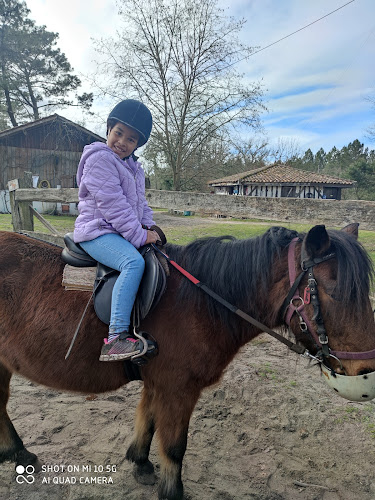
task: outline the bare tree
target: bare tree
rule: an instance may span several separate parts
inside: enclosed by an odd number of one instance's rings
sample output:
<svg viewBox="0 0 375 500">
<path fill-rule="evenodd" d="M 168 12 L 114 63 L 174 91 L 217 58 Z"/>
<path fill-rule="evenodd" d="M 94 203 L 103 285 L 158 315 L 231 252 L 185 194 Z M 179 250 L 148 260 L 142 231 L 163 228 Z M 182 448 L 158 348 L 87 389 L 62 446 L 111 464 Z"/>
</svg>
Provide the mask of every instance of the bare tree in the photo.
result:
<svg viewBox="0 0 375 500">
<path fill-rule="evenodd" d="M 183 170 L 188 169 L 189 160 L 202 144 L 225 128 L 241 124 L 253 128 L 259 126 L 259 114 L 265 108 L 262 101 L 263 91 L 260 82 L 249 83 L 234 69 L 237 62 L 251 55 L 253 48 L 242 45 L 237 38 L 246 21 L 226 17 L 223 10 L 219 9 L 217 0 L 149 0 L 120 0 L 119 5 L 124 27 L 115 37 L 98 41 L 96 45 L 105 58 L 99 69 L 99 73 L 106 75 L 106 83 L 102 87 L 106 94 L 118 99 L 128 96 L 139 98 L 152 109 L 154 117 L 154 130 L 152 139 L 173 172 L 173 187 L 177 190 L 181 189 Z"/>
<path fill-rule="evenodd" d="M 270 154 L 269 139 L 263 135 L 255 135 L 247 140 L 245 140 L 240 138 L 232 139 L 233 153 L 233 158 L 236 158 L 242 166 L 242 171 L 250 170 L 259 167 L 264 166 Z"/>
<path fill-rule="evenodd" d="M 230 142 L 226 134 L 224 135 L 217 134 L 200 143 L 197 148 L 193 151 L 181 168 L 180 185 L 181 190 L 186 191 L 194 190 L 195 191 L 204 192 L 209 190 L 208 182 L 215 178 L 225 175 L 230 155 Z M 173 189 L 173 172 L 170 166 L 165 164 L 164 156 L 159 150 L 155 141 L 151 141 L 143 153 L 145 170 L 150 177 L 152 186 L 157 189 Z"/>
<path fill-rule="evenodd" d="M 279 138 L 275 147 L 271 149 L 269 156 L 269 160 L 278 163 L 284 163 L 284 164 L 301 156 L 301 149 L 299 144 L 297 140 L 292 138 Z"/>
</svg>

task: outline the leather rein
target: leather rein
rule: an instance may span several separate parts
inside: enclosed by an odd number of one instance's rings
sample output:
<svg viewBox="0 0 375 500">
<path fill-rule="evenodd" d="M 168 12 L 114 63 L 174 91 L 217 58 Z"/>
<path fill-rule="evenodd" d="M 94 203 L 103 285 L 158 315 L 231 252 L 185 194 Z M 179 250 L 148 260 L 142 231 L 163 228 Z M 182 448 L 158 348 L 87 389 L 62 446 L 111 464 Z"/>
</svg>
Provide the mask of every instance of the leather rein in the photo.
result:
<svg viewBox="0 0 375 500">
<path fill-rule="evenodd" d="M 296 236 L 289 245 L 288 254 L 288 263 L 289 277 L 291 288 L 283 304 L 284 320 L 289 328 L 292 315 L 297 314 L 302 332 L 309 332 L 319 349 L 317 356 L 312 355 L 304 346 L 294 343 L 255 319 L 224 299 L 176 263 L 156 245 L 152 244 L 155 251 L 160 253 L 171 265 L 196 286 L 232 312 L 257 328 L 281 342 L 294 352 L 322 363 L 324 358 L 333 357 L 337 359 L 366 359 L 375 358 L 375 350 L 361 352 L 331 351 L 328 346 L 328 339 L 321 314 L 316 281 L 313 272 L 314 266 L 336 256 L 333 252 L 320 257 L 301 261 L 301 272 L 296 278 L 295 259 L 295 250 L 297 242 L 302 241 Z M 317 326 L 315 331 L 303 307 L 311 302 L 314 308 L 313 319 Z M 299 286 L 306 273 L 308 273 L 308 284 L 304 291 L 304 298 L 300 297 Z"/>
</svg>

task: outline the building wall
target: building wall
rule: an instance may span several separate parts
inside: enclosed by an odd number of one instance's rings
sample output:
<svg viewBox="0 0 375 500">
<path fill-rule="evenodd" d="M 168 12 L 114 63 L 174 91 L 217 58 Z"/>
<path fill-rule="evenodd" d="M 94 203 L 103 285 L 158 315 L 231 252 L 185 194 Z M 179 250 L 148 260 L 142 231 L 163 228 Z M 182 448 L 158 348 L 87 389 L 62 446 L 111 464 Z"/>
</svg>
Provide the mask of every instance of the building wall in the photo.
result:
<svg viewBox="0 0 375 500">
<path fill-rule="evenodd" d="M 375 202 L 361 201 L 319 199 L 275 198 L 240 196 L 217 196 L 213 194 L 207 194 L 186 192 L 147 190 L 147 198 L 150 206 L 157 208 L 163 208 L 212 214 L 230 215 L 234 217 L 253 218 L 286 222 L 296 222 L 316 224 L 325 224 L 331 227 L 335 226 L 342 227 L 353 222 L 359 222 L 362 229 L 375 230 Z"/>
<path fill-rule="evenodd" d="M 265 186 L 261 185 L 257 186 L 253 185 L 244 185 L 242 184 L 238 186 L 222 186 L 214 187 L 214 193 L 220 195 L 224 194 L 229 195 L 242 195 L 256 197 L 267 197 L 276 198 L 280 197 L 305 198 L 313 198 L 317 199 L 326 197 L 329 198 L 341 199 L 341 188 L 330 188 L 319 186 L 285 186 L 278 184 Z M 289 191 L 291 188 L 291 194 Z"/>
<path fill-rule="evenodd" d="M 7 146 L 0 146 L 0 189 L 7 189 L 7 184 L 9 180 L 17 179 L 23 177 L 25 171 L 32 172 L 33 176 L 38 176 L 39 182 L 44 180 L 48 181 L 50 187 L 75 187 L 75 176 L 80 157 L 82 152 L 70 151 L 47 150 L 28 148 L 22 148 Z"/>
</svg>

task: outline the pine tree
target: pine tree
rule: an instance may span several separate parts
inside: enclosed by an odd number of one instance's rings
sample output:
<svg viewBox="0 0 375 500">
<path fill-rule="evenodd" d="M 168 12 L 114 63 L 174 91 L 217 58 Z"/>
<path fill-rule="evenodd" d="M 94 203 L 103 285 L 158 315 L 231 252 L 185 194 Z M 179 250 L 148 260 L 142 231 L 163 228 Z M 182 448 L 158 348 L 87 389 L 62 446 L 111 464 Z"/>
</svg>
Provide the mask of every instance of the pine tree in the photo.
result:
<svg viewBox="0 0 375 500">
<path fill-rule="evenodd" d="M 65 56 L 57 46 L 58 33 L 48 32 L 45 26 L 38 26 L 28 17 L 30 12 L 25 2 L 17 0 L 1 0 L 0 5 L 0 113 L 4 122 L 4 114 L 13 126 L 34 119 L 40 118 L 42 109 L 52 109 L 75 105 L 89 108 L 92 102 L 93 94 L 76 95 L 75 103 L 70 97 L 70 93 L 77 90 L 81 84 L 80 79 L 72 73 L 73 69 Z"/>
</svg>

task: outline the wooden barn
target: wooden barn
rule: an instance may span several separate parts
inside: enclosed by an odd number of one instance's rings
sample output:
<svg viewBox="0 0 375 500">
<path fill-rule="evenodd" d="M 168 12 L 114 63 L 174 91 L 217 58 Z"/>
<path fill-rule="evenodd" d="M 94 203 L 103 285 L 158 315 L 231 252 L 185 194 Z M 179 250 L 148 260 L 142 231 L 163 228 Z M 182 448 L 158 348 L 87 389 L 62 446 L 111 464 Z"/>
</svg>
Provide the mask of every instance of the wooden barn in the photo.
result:
<svg viewBox="0 0 375 500">
<path fill-rule="evenodd" d="M 84 146 L 95 141 L 105 142 L 105 139 L 83 127 L 57 114 L 55 114 L 36 121 L 0 132 L 0 190 L 7 190 L 8 181 L 23 177 L 25 171 L 32 172 L 33 176 L 34 187 L 58 187 L 69 188 L 76 187 L 75 177 L 79 160 Z"/>
<path fill-rule="evenodd" d="M 356 182 L 346 179 L 340 179 L 318 173 L 296 169 L 286 165 L 274 164 L 211 181 L 209 185 L 213 190 L 215 194 L 243 195 L 247 196 L 270 197 L 307 198 L 341 199 L 341 190 L 345 188 L 352 188 Z"/>
</svg>

